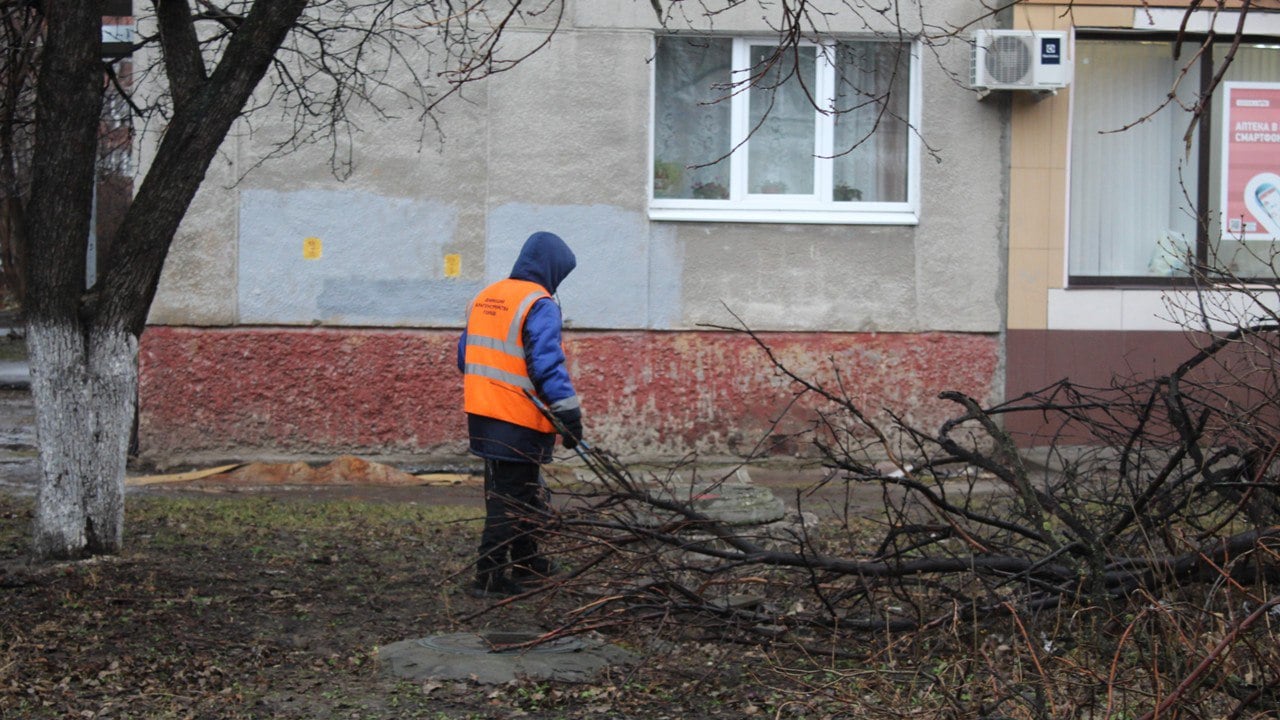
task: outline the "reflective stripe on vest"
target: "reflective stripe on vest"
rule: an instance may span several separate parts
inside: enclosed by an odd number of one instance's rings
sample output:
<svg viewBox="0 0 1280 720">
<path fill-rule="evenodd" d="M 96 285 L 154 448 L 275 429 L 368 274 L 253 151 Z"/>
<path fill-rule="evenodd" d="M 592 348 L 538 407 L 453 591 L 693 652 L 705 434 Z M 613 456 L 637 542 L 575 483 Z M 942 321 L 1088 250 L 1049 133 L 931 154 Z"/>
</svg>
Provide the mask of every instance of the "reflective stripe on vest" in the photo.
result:
<svg viewBox="0 0 1280 720">
<path fill-rule="evenodd" d="M 537 283 L 507 279 L 491 285 L 476 297 L 469 312 L 464 362 L 464 404 L 466 412 L 495 418 L 543 432 L 553 432 L 553 426 L 523 393 L 536 390 L 529 377 L 524 351 L 522 332 L 529 310 L 537 300 L 551 295 Z M 520 297 L 518 304 L 511 301 Z"/>
</svg>

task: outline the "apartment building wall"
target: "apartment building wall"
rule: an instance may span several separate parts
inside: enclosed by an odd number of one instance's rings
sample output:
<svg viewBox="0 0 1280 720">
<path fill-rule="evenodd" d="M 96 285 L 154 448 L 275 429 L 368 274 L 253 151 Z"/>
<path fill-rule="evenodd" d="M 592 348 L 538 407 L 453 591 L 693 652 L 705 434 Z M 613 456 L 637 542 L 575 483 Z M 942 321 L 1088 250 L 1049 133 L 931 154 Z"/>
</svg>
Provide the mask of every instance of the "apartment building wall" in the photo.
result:
<svg viewBox="0 0 1280 720">
<path fill-rule="evenodd" d="M 280 158 L 262 159 L 289 128 L 258 120 L 231 136 L 173 246 L 143 341 L 139 439 L 141 453 L 157 460 L 251 452 L 258 455 L 403 454 L 448 458 L 466 453 L 454 344 L 469 300 L 484 285 L 506 275 L 524 238 L 536 229 L 557 232 L 574 248 L 579 266 L 560 288 L 569 363 L 585 407 L 587 432 L 600 445 L 627 457 L 735 456 L 753 450 L 796 393 L 750 336 L 721 328 L 748 327 L 791 369 L 824 382 L 839 379 L 854 398 L 876 411 L 885 406 L 926 427 L 955 411 L 935 397 L 950 388 L 990 401 L 1002 391 L 1001 337 L 1005 304 L 1006 107 L 982 102 L 956 77 L 967 72 L 969 46 L 956 39 L 922 51 L 916 61 L 919 153 L 913 222 L 722 221 L 654 219 L 651 194 L 654 36 L 661 31 L 647 3 L 573 2 L 552 41 L 519 66 L 466 89 L 441 108 L 437 126 L 413 115 L 358 118 L 349 177 L 335 179 L 328 146 L 308 147 Z M 761 12 L 743 7 L 699 29 L 726 37 L 770 35 Z M 847 39 L 897 33 L 881 17 L 832 17 L 830 33 Z M 956 22 L 972 10 L 963 2 L 930 5 L 925 21 Z M 535 30 L 518 30 L 505 41 L 513 52 L 542 41 Z M 806 450 L 784 441 L 769 452 L 792 455 Z"/>
</svg>

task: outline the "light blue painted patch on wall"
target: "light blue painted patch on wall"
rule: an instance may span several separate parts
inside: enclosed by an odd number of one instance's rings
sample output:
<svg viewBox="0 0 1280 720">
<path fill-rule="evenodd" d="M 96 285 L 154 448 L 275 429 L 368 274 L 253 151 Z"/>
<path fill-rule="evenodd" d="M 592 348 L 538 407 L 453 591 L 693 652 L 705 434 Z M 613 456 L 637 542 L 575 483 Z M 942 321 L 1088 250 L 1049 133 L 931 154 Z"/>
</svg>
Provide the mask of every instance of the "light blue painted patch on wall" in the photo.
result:
<svg viewBox="0 0 1280 720">
<path fill-rule="evenodd" d="M 465 282 L 431 283 L 415 280 L 372 280 L 354 281 L 342 279 L 332 279 L 324 282 L 318 304 L 319 311 L 328 324 L 351 325 L 403 325 L 407 324 L 448 325 L 461 326 L 468 307 L 482 287 L 478 283 Z M 427 320 L 420 320 L 427 308 L 433 317 Z"/>
<path fill-rule="evenodd" d="M 290 192 L 245 189 L 240 196 L 240 236 L 238 266 L 238 299 L 241 323 L 415 326 L 461 326 L 466 305 L 480 289 L 480 283 L 444 277 L 444 255 L 456 232 L 456 213 L 451 207 L 428 201 L 389 197 L 358 191 L 311 190 Z M 321 256 L 309 260 L 304 254 L 306 238 L 318 238 Z"/>
<path fill-rule="evenodd" d="M 683 298 L 682 294 L 684 261 L 683 246 L 677 243 L 677 233 L 672 226 L 664 224 L 653 224 L 651 228 L 649 262 L 648 327 L 652 329 L 679 329 L 684 327 Z"/>
<path fill-rule="evenodd" d="M 485 264 L 487 281 L 492 282 L 507 276 L 526 238 L 535 231 L 549 231 L 561 236 L 575 253 L 578 266 L 557 292 L 568 327 L 608 329 L 636 329 L 653 327 L 651 317 L 665 322 L 679 315 L 678 289 L 674 295 L 670 289 L 679 287 L 680 266 L 652 269 L 650 225 L 644 214 L 604 205 L 562 206 L 539 206 L 524 204 L 508 204 L 494 210 L 489 214 Z M 655 300 L 651 291 L 651 276 L 667 273 L 661 285 L 662 297 Z M 660 256 L 666 261 L 673 254 L 665 248 Z M 653 310 L 655 304 L 662 308 L 655 314 Z"/>
</svg>

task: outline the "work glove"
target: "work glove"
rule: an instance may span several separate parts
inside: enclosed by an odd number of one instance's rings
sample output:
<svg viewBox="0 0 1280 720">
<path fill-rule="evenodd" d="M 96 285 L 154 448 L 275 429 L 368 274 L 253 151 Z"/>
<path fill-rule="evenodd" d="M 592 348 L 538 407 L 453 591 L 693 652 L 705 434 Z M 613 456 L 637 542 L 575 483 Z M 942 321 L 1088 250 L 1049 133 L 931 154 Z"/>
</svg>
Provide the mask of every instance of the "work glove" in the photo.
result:
<svg viewBox="0 0 1280 720">
<path fill-rule="evenodd" d="M 571 450 L 575 448 L 581 439 L 583 431 L 581 408 L 571 408 L 573 409 L 555 411 L 554 415 L 563 429 L 562 436 L 562 443 L 565 448 Z"/>
</svg>

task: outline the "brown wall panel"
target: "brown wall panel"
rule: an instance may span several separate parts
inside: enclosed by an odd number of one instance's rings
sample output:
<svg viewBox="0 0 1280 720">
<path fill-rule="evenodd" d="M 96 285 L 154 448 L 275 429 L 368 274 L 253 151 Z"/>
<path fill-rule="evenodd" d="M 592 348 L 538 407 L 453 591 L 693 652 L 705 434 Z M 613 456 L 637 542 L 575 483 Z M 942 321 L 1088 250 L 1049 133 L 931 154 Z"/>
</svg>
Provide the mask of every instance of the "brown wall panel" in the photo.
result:
<svg viewBox="0 0 1280 720">
<path fill-rule="evenodd" d="M 1007 335 L 1006 398 L 1013 400 L 1025 394 L 1038 391 L 1065 379 L 1078 387 L 1103 389 L 1130 382 L 1147 380 L 1168 374 L 1196 352 L 1195 341 L 1204 337 L 1180 332 L 1135 331 L 1072 331 L 1010 330 Z M 1005 426 L 1022 445 L 1038 445 L 1059 432 L 1058 420 L 1035 413 L 1017 413 L 1005 416 Z M 1086 441 L 1082 437 L 1072 441 Z"/>
</svg>

